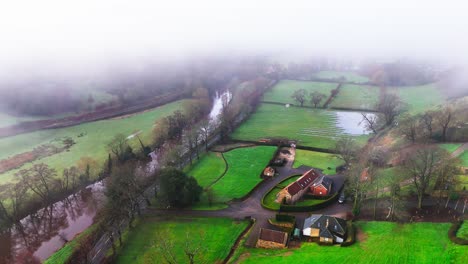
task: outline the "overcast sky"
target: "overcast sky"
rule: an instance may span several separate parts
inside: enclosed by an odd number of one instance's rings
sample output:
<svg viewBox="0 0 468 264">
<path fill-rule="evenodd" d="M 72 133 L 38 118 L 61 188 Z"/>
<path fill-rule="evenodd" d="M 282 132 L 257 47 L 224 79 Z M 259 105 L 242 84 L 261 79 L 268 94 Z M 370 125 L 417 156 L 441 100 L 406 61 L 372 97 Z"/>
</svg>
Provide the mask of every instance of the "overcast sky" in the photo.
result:
<svg viewBox="0 0 468 264">
<path fill-rule="evenodd" d="M 459 61 L 468 58 L 468 6 L 461 1 L 398 0 L 384 1 L 371 0 L 365 1 L 356 0 L 284 1 L 261 0 L 201 1 L 168 1 L 69 0 L 7 0 L 0 3 L 0 60 L 3 64 L 24 63 L 45 60 L 70 61 L 124 56 L 135 57 L 159 53 L 184 55 L 192 52 L 267 51 L 307 51 L 320 54 L 380 56 L 386 55 L 448 58 Z"/>
</svg>

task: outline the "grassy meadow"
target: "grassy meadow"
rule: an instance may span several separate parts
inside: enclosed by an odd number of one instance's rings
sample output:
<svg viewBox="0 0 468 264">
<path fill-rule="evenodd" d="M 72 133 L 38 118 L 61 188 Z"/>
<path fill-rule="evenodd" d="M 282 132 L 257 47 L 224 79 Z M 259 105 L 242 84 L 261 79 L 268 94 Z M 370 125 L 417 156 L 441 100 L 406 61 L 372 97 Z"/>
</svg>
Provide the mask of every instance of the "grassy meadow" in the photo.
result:
<svg viewBox="0 0 468 264">
<path fill-rule="evenodd" d="M 147 111 L 127 116 L 99 121 L 86 123 L 75 126 L 57 129 L 43 130 L 0 139 L 0 159 L 8 158 L 20 153 L 27 152 L 40 145 L 49 143 L 53 143 L 64 137 L 71 137 L 76 143 L 67 152 L 63 152 L 35 161 L 36 162 L 43 162 L 56 169 L 59 175 L 63 169 L 75 165 L 81 157 L 90 157 L 98 162 L 100 167 L 107 157 L 108 153 L 106 146 L 113 136 L 120 133 L 125 135 L 129 135 L 141 130 L 142 132 L 139 136 L 144 143 L 150 143 L 153 125 L 156 120 L 172 114 L 176 110 L 181 109 L 184 100 L 181 100 Z M 17 170 L 12 170 L 0 175 L 0 183 L 11 180 Z M 133 138 L 128 142 L 136 148 L 139 146 L 137 138 Z M 32 164 L 29 163 L 20 168 L 28 167 Z M 78 137 L 82 132 L 84 136 Z"/>
<path fill-rule="evenodd" d="M 311 151 L 297 149 L 294 162 L 293 167 L 296 168 L 302 165 L 304 165 L 313 167 L 318 168 L 322 170 L 324 174 L 328 174 L 328 175 L 336 173 L 336 168 L 345 163 L 340 159 L 335 156 L 337 155 L 327 153 Z"/>
<path fill-rule="evenodd" d="M 358 83 L 364 83 L 369 81 L 369 78 L 358 74 L 353 72 L 345 71 L 321 71 L 314 74 L 313 73 L 313 77 L 323 79 L 339 79 L 344 77 L 345 81 Z"/>
<path fill-rule="evenodd" d="M 295 107 L 291 107 L 287 108 L 279 105 L 261 104 L 253 115 L 238 128 L 231 136 L 235 139 L 256 141 L 267 138 L 287 138 L 293 140 L 298 140 L 299 145 L 307 146 L 325 149 L 330 149 L 334 148 L 336 140 L 347 135 L 344 129 L 338 127 L 338 119 L 337 114 L 333 111 Z M 368 137 L 367 135 L 362 135 L 358 136 L 353 136 L 359 144 L 365 144 Z"/>
<path fill-rule="evenodd" d="M 436 84 L 428 84 L 426 85 L 418 86 L 396 87 L 390 88 L 390 91 L 396 92 L 400 97 L 403 102 L 407 104 L 409 112 L 413 114 L 421 113 L 427 110 L 433 109 L 440 105 L 445 104 L 445 97 L 439 89 Z"/>
<path fill-rule="evenodd" d="M 115 263 L 166 263 L 166 262 L 159 248 L 155 245 L 161 237 L 162 231 L 165 235 L 162 239 L 170 240 L 174 245 L 170 249 L 178 263 L 189 263 L 184 251 L 184 246 L 187 239 L 190 239 L 191 244 L 196 245 L 201 244 L 202 248 L 200 252 L 195 258 L 195 263 L 222 263 L 229 253 L 237 238 L 248 225 L 248 221 L 242 221 L 238 222 L 231 219 L 219 218 L 177 218 L 173 220 L 162 220 L 146 218 L 131 231 L 126 242 Z"/>
<path fill-rule="evenodd" d="M 445 150 L 450 153 L 454 152 L 454 151 L 462 145 L 461 143 L 442 143 L 444 144 L 439 144 L 439 147 Z"/>
<path fill-rule="evenodd" d="M 340 89 L 338 94 L 332 101 L 329 107 L 334 108 L 344 108 L 360 110 L 361 109 L 366 109 L 375 110 L 375 107 L 379 99 L 379 95 L 380 91 L 379 87 L 366 85 L 358 85 L 344 84 Z"/>
<path fill-rule="evenodd" d="M 349 247 L 331 246 L 326 247 L 313 243 L 302 243 L 301 247 L 297 249 L 274 250 L 240 247 L 235 255 L 239 263 L 266 263 L 270 264 L 283 263 L 360 263 L 364 264 L 379 263 L 429 263 L 468 263 L 468 251 L 465 246 L 457 245 L 450 241 L 447 234 L 451 223 L 424 223 L 402 224 L 387 222 L 355 222 L 362 235 L 358 233 L 358 242 Z"/>
<path fill-rule="evenodd" d="M 306 81 L 282 80 L 277 84 L 265 93 L 262 100 L 265 101 L 275 102 L 287 104 L 287 103 L 291 104 L 300 105 L 291 97 L 295 90 L 304 89 L 307 91 L 307 98 L 308 98 L 311 92 L 317 91 L 324 94 L 326 97 L 322 103 L 325 103 L 326 99 L 331 95 L 331 90 L 335 89 L 338 85 L 337 83 L 314 82 Z M 306 106 L 311 106 L 309 99 L 303 104 Z"/>
<path fill-rule="evenodd" d="M 225 207 L 227 202 L 235 198 L 240 198 L 244 196 L 253 189 L 256 185 L 262 181 L 260 177 L 261 173 L 275 153 L 277 147 L 265 146 L 259 146 L 255 147 L 247 147 L 234 149 L 227 152 L 223 153 L 228 165 L 228 169 L 223 176 L 225 165 L 219 153 L 211 153 L 204 157 L 186 173 L 195 177 L 201 186 L 205 188 L 211 186 L 214 193 L 214 204 L 210 207 L 205 193 L 204 192 L 199 203 L 193 209 L 219 209 Z"/>
</svg>

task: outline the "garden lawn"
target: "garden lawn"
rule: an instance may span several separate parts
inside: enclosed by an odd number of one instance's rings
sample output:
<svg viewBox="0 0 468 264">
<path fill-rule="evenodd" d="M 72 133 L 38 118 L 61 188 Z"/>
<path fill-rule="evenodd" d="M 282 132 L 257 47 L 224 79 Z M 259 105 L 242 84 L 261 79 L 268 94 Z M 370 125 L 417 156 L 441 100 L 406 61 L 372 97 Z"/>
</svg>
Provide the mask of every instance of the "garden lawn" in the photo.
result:
<svg viewBox="0 0 468 264">
<path fill-rule="evenodd" d="M 120 133 L 126 135 L 130 135 L 137 131 L 141 130 L 143 132 L 139 136 L 144 143 L 148 144 L 151 142 L 153 125 L 156 120 L 172 114 L 176 110 L 181 109 L 184 100 L 170 103 L 151 110 L 124 117 L 116 118 L 93 122 L 85 123 L 75 126 L 58 129 L 43 130 L 0 139 L 0 160 L 21 153 L 29 151 L 40 145 L 53 142 L 65 137 L 70 137 L 77 143 L 72 146 L 68 152 L 62 152 L 58 154 L 44 158 L 35 162 L 40 162 L 45 163 L 56 169 L 59 174 L 66 168 L 76 165 L 77 161 L 82 157 L 87 156 L 96 160 L 100 167 L 108 157 L 107 144 L 111 141 L 112 137 Z M 0 175 L 0 183 L 11 180 L 14 174 L 18 170 L 13 170 Z M 135 149 L 139 147 L 138 139 L 135 137 L 128 141 Z M 31 166 L 30 163 L 20 168 Z M 84 136 L 78 137 L 83 132 Z"/>
<path fill-rule="evenodd" d="M 280 204 L 275 201 L 276 199 L 276 195 L 284 188 L 291 183 L 298 179 L 302 175 L 298 175 L 286 179 L 282 181 L 278 184 L 272 189 L 264 196 L 262 201 L 263 205 L 270 209 L 274 210 L 278 210 L 280 208 Z"/>
<path fill-rule="evenodd" d="M 304 106 L 311 106 L 310 101 L 310 93 L 316 91 L 317 91 L 325 95 L 325 97 L 322 102 L 322 104 L 325 103 L 326 99 L 331 95 L 331 90 L 335 89 L 338 85 L 337 83 L 313 82 L 309 81 L 304 81 L 282 80 L 273 87 L 266 92 L 263 97 L 263 101 L 275 102 L 287 104 L 301 105 L 291 97 L 294 91 L 301 89 L 305 89 L 307 97 L 306 102 L 304 102 Z"/>
<path fill-rule="evenodd" d="M 368 109 L 375 110 L 375 107 L 379 99 L 379 94 L 380 90 L 377 86 L 361 85 L 356 85 L 346 84 L 341 87 L 339 92 L 335 98 L 332 101 L 329 107 L 334 108 L 340 108 L 362 110 Z"/>
<path fill-rule="evenodd" d="M 462 166 L 468 167 L 468 151 L 465 150 L 463 153 L 463 154 L 460 155 L 459 158 L 461 160 L 462 164 Z"/>
<path fill-rule="evenodd" d="M 224 153 L 226 159 L 228 164 L 228 170 L 222 178 L 212 186 L 217 202 L 226 202 L 235 198 L 241 198 L 250 192 L 256 185 L 262 181 L 261 174 L 264 169 L 272 158 L 276 150 L 276 147 L 266 146 L 258 146 L 256 147 L 240 148 Z"/>
<path fill-rule="evenodd" d="M 408 105 L 408 109 L 411 114 L 415 114 L 424 112 L 424 111 L 436 108 L 437 106 L 445 103 L 445 97 L 435 84 L 429 84 L 427 85 L 419 86 L 397 87 L 390 88 L 399 95 L 402 101 Z"/>
<path fill-rule="evenodd" d="M 443 144 L 439 144 L 439 147 L 445 150 L 450 153 L 452 153 L 463 144 L 459 143 L 445 143 Z"/>
<path fill-rule="evenodd" d="M 457 191 L 468 190 L 468 175 L 455 175 L 456 184 L 455 189 Z"/>
<path fill-rule="evenodd" d="M 368 82 L 369 78 L 358 74 L 353 72 L 343 71 L 321 71 L 314 74 L 313 73 L 313 77 L 323 79 L 338 80 L 342 78 L 349 82 L 362 83 Z"/>
<path fill-rule="evenodd" d="M 457 237 L 464 238 L 462 239 L 467 239 L 468 241 L 468 222 L 466 221 L 465 220 L 457 232 Z"/>
<path fill-rule="evenodd" d="M 313 147 L 324 149 L 334 149 L 336 140 L 344 136 L 349 135 L 356 139 L 358 144 L 365 145 L 368 135 L 350 135 L 346 133 L 344 128 L 339 127 L 337 112 L 320 109 L 311 109 L 296 107 L 291 107 L 287 108 L 281 105 L 261 104 L 253 115 L 246 121 L 232 134 L 232 138 L 242 140 L 258 141 L 267 138 L 287 138 L 293 140 L 298 140 L 298 145 Z"/>
<path fill-rule="evenodd" d="M 158 242 L 158 235 L 161 231 L 166 232 L 170 236 L 163 238 L 173 242 L 172 251 L 178 263 L 188 263 L 188 260 L 183 250 L 185 241 L 187 240 L 187 232 L 192 244 L 202 244 L 203 248 L 195 258 L 195 263 L 222 263 L 229 253 L 230 250 L 238 237 L 248 225 L 247 221 L 236 222 L 230 219 L 220 218 L 196 218 L 188 219 L 177 218 L 173 220 L 158 221 L 158 219 L 146 218 L 131 231 L 123 248 L 115 263 L 167 263 L 155 245 L 153 244 Z"/>
<path fill-rule="evenodd" d="M 350 247 L 331 246 L 327 247 L 312 243 L 302 243 L 301 247 L 297 249 L 273 250 L 239 247 L 240 263 L 266 263 L 270 264 L 283 263 L 386 263 L 429 263 L 468 263 L 468 251 L 465 246 L 457 245 L 448 240 L 448 230 L 452 224 L 448 223 L 424 223 L 402 224 L 387 222 L 356 222 L 356 226 L 365 233 L 363 241 L 359 241 Z"/>
<path fill-rule="evenodd" d="M 335 168 L 345 163 L 340 159 L 335 156 L 337 155 L 327 153 L 311 151 L 302 150 L 297 148 L 294 162 L 293 167 L 296 168 L 302 165 L 304 165 L 321 169 L 323 173 L 328 175 L 337 173 Z"/>
<path fill-rule="evenodd" d="M 210 185 L 223 174 L 226 168 L 226 165 L 221 153 L 213 152 L 209 152 L 205 155 L 197 162 L 192 166 L 188 168 L 186 175 L 193 176 L 202 187 L 206 187 Z"/>
</svg>

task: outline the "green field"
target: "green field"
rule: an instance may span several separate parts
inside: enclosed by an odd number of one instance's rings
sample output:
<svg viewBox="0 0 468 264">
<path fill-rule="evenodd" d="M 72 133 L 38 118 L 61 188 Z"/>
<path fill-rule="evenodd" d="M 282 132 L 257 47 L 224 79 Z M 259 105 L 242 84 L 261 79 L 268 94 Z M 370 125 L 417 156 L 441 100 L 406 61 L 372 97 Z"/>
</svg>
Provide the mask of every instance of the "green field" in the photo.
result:
<svg viewBox="0 0 468 264">
<path fill-rule="evenodd" d="M 335 168 L 343 164 L 343 161 L 335 156 L 334 154 L 325 153 L 321 152 L 309 151 L 298 149 L 297 148 L 294 162 L 293 167 L 296 168 L 303 165 L 309 166 L 321 169 L 323 173 L 328 175 L 337 173 Z"/>
<path fill-rule="evenodd" d="M 308 109 L 297 107 L 291 107 L 287 108 L 279 105 L 261 104 L 253 115 L 238 128 L 231 136 L 235 139 L 256 141 L 267 138 L 286 138 L 294 140 L 298 140 L 299 145 L 314 147 L 325 149 L 334 149 L 336 140 L 348 134 L 342 128 L 338 127 L 338 119 L 336 111 L 332 111 L 317 109 Z M 359 144 L 363 145 L 367 141 L 368 135 L 361 135 L 359 136 L 353 136 Z"/>
<path fill-rule="evenodd" d="M 427 84 L 429 85 L 406 87 L 395 87 L 391 88 L 393 92 L 396 92 L 400 97 L 403 102 L 407 104 L 409 112 L 413 114 L 421 113 L 427 110 L 433 109 L 436 107 L 445 103 L 445 97 L 435 84 Z"/>
<path fill-rule="evenodd" d="M 226 168 L 226 165 L 221 153 L 212 152 L 208 152 L 206 156 L 205 154 L 199 161 L 189 168 L 187 168 L 187 174 L 196 178 L 198 183 L 204 187 L 208 186 L 214 182 L 218 178 L 222 175 Z"/>
<path fill-rule="evenodd" d="M 13 155 L 29 151 L 40 145 L 53 142 L 64 137 L 70 137 L 77 143 L 71 147 L 69 151 L 44 158 L 35 162 L 42 162 L 47 164 L 56 169 L 59 175 L 63 169 L 74 165 L 81 157 L 88 156 L 94 158 L 101 165 L 108 156 L 108 152 L 105 147 L 114 135 L 121 133 L 125 135 L 130 135 L 135 132 L 141 130 L 140 137 L 144 143 L 150 143 L 152 135 L 152 131 L 153 125 L 156 120 L 171 114 L 176 110 L 181 108 L 183 100 L 159 107 L 152 110 L 121 118 L 117 118 L 94 122 L 86 123 L 80 125 L 58 129 L 44 130 L 0 139 L 0 159 L 4 159 Z M 0 175 L 0 182 L 10 181 L 17 170 L 13 170 Z M 139 146 L 136 137 L 129 141 L 136 148 Z M 83 132 L 84 136 L 78 137 Z M 29 164 L 22 167 L 31 166 Z"/>
<path fill-rule="evenodd" d="M 450 153 L 454 152 L 454 151 L 463 144 L 459 143 L 445 143 L 443 144 L 439 144 L 438 146 L 443 149 Z"/>
<path fill-rule="evenodd" d="M 455 190 L 457 191 L 468 190 L 468 175 L 455 175 L 454 177 L 456 181 L 456 183 Z"/>
<path fill-rule="evenodd" d="M 294 92 L 299 89 L 305 89 L 307 92 L 307 99 L 305 103 L 304 101 L 304 106 L 311 106 L 309 98 L 310 92 L 317 91 L 324 94 L 326 96 L 322 103 L 325 103 L 326 99 L 330 96 L 332 90 L 336 88 L 338 84 L 334 83 L 316 82 L 304 81 L 282 80 L 264 94 L 263 101 L 275 102 L 287 104 L 287 103 L 291 104 L 300 105 L 291 97 Z"/>
<path fill-rule="evenodd" d="M 229 253 L 237 238 L 248 225 L 247 221 L 237 222 L 230 219 L 220 218 L 201 218 L 177 219 L 170 221 L 158 221 L 157 219 L 145 218 L 140 224 L 136 226 L 129 235 L 127 240 L 122 250 L 117 259 L 116 263 L 166 263 L 166 262 L 159 248 L 155 245 L 161 237 L 161 231 L 166 233 L 169 237 L 165 236 L 163 239 L 172 241 L 173 245 L 169 250 L 174 253 L 177 263 L 189 263 L 184 251 L 184 246 L 188 236 L 191 243 L 195 245 L 201 243 L 202 248 L 195 258 L 195 263 L 222 263 Z"/>
<path fill-rule="evenodd" d="M 341 87 L 339 92 L 337 96 L 333 99 L 329 107 L 334 108 L 341 108 L 354 109 L 358 110 L 363 109 L 375 110 L 375 106 L 379 99 L 379 88 L 375 86 L 361 85 L 354 85 L 346 84 Z"/>
<path fill-rule="evenodd" d="M 460 228 L 457 232 L 457 237 L 464 238 L 462 239 L 467 239 L 468 241 L 468 222 L 466 221 L 464 221 Z"/>
<path fill-rule="evenodd" d="M 459 158 L 461 160 L 462 164 L 462 166 L 468 167 L 468 151 L 465 150 L 463 153 L 463 154 L 460 155 Z"/>
<path fill-rule="evenodd" d="M 346 81 L 351 82 L 360 83 L 364 83 L 369 81 L 369 78 L 358 74 L 353 72 L 343 71 L 321 71 L 314 74 L 313 73 L 313 77 L 323 79 L 329 79 L 333 80 L 342 78 L 343 77 Z"/>
<path fill-rule="evenodd" d="M 453 244 L 448 238 L 448 230 L 452 224 L 448 223 L 426 223 L 400 224 L 388 222 L 356 222 L 357 226 L 364 234 L 356 244 L 348 247 L 332 246 L 326 247 L 313 243 L 303 243 L 299 249 L 271 250 L 240 247 L 235 256 L 240 256 L 239 263 L 266 263 L 270 264 L 283 263 L 393 263 L 468 263 L 468 251 L 465 246 Z"/>
<path fill-rule="evenodd" d="M 204 157 L 186 173 L 195 177 L 201 186 L 205 188 L 211 185 L 215 197 L 214 204 L 210 207 L 205 193 L 202 194 L 201 201 L 193 209 L 218 209 L 226 207 L 226 202 L 236 198 L 241 198 L 250 192 L 256 185 L 262 181 L 261 174 L 276 151 L 276 147 L 266 146 L 259 146 L 255 147 L 247 147 L 234 149 L 227 152 L 223 153 L 228 165 L 228 170 L 219 180 L 215 182 L 224 172 L 225 165 L 219 153 L 211 153 Z"/>
</svg>

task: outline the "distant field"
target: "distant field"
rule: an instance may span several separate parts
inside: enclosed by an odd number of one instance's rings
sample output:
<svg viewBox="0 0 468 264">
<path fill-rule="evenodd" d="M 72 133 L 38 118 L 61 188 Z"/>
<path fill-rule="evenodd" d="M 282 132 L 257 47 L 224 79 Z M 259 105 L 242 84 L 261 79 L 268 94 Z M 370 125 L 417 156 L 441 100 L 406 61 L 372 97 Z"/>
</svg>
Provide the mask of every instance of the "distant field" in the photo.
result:
<svg viewBox="0 0 468 264">
<path fill-rule="evenodd" d="M 379 99 L 379 94 L 380 90 L 377 86 L 361 85 L 356 85 L 344 84 L 340 89 L 340 91 L 336 97 L 334 98 L 329 106 L 331 107 L 355 109 L 357 110 L 362 109 L 366 109 L 375 110 L 375 106 Z"/>
<path fill-rule="evenodd" d="M 304 165 L 322 169 L 324 174 L 336 174 L 336 167 L 337 167 L 343 164 L 343 161 L 335 156 L 334 154 L 325 153 L 321 152 L 309 151 L 297 149 L 295 159 L 293 166 L 296 168 L 302 165 Z"/>
<path fill-rule="evenodd" d="M 270 264 L 289 263 L 359 263 L 367 264 L 376 263 L 413 263 L 417 264 L 448 263 L 468 263 L 468 251 L 465 246 L 457 245 L 450 241 L 447 234 L 451 223 L 424 223 L 402 224 L 387 222 L 355 222 L 359 229 L 363 232 L 362 236 L 358 236 L 358 242 L 349 247 L 331 246 L 326 247 L 313 243 L 302 243 L 301 247 L 297 249 L 274 250 L 240 247 L 235 255 L 239 257 L 239 263 L 266 263 Z"/>
<path fill-rule="evenodd" d="M 179 218 L 164 221 L 150 218 L 146 218 L 130 232 L 127 240 L 122 250 L 118 256 L 116 263 L 166 263 L 164 256 L 154 244 L 159 242 L 159 239 L 164 239 L 172 241 L 173 245 L 171 249 L 178 263 L 189 263 L 184 251 L 184 246 L 188 236 L 192 246 L 201 245 L 203 249 L 195 256 L 195 263 L 222 263 L 229 253 L 237 238 L 248 225 L 248 221 L 233 221 L 232 219 L 218 218 Z M 161 238 L 161 230 L 170 237 L 165 237 Z"/>
<path fill-rule="evenodd" d="M 263 101 L 268 101 L 281 103 L 288 104 L 286 103 L 300 105 L 291 97 L 295 90 L 304 89 L 307 91 L 307 99 L 312 91 L 317 91 L 326 95 L 326 97 L 323 101 L 324 104 L 326 100 L 330 95 L 332 90 L 336 88 L 338 84 L 336 83 L 315 82 L 307 81 L 282 80 L 264 94 Z M 309 98 L 303 105 L 311 106 Z"/>
<path fill-rule="evenodd" d="M 201 198 L 201 202 L 194 207 L 196 209 L 218 209 L 226 206 L 226 202 L 236 198 L 241 198 L 254 188 L 256 185 L 262 181 L 261 174 L 276 150 L 276 147 L 264 146 L 259 146 L 255 147 L 248 147 L 236 149 L 223 153 L 228 163 L 228 169 L 225 175 L 215 183 L 213 182 L 221 176 L 224 171 L 224 162 L 218 153 L 211 153 L 200 160 L 187 174 L 195 177 L 201 186 L 205 188 L 210 185 L 215 195 L 214 204 L 210 208 L 205 192 Z"/>
<path fill-rule="evenodd" d="M 297 107 L 291 107 L 287 108 L 279 105 L 261 104 L 253 115 L 232 134 L 233 139 L 258 141 L 262 139 L 279 137 L 297 140 L 299 145 L 328 149 L 334 148 L 336 140 L 346 135 L 345 129 L 338 126 L 338 118 L 335 111 L 331 111 L 316 109 L 308 109 Z M 365 144 L 368 137 L 367 135 L 353 136 L 361 144 Z"/>
<path fill-rule="evenodd" d="M 346 81 L 351 82 L 360 83 L 364 83 L 369 81 L 369 78 L 358 74 L 353 72 L 349 72 L 343 71 L 345 72 L 339 71 L 321 71 L 312 75 L 316 78 L 327 79 L 339 79 L 343 77 L 344 77 Z"/>
<path fill-rule="evenodd" d="M 35 162 L 42 162 L 47 164 L 56 169 L 60 175 L 63 169 L 74 165 L 81 157 L 88 156 L 98 161 L 100 166 L 108 156 L 106 146 L 113 136 L 120 133 L 126 135 L 130 135 L 135 132 L 141 130 L 140 138 L 146 143 L 150 143 L 153 125 L 156 120 L 171 114 L 176 110 L 181 108 L 183 100 L 175 102 L 144 112 L 125 117 L 81 124 L 76 126 L 58 129 L 44 130 L 0 139 L 0 159 L 4 159 L 13 155 L 29 151 L 40 145 L 53 142 L 64 137 L 70 137 L 77 143 L 71 147 L 69 152 L 65 152 L 44 158 Z M 4 182 L 12 179 L 15 170 L 0 174 L 0 182 Z M 139 143 L 135 137 L 129 141 L 137 148 Z M 84 136 L 78 137 L 83 132 Z M 31 165 L 29 164 L 22 167 Z"/>
<path fill-rule="evenodd" d="M 445 97 L 435 84 L 427 84 L 429 85 L 406 87 L 396 87 L 390 88 L 392 91 L 397 93 L 401 97 L 402 101 L 408 104 L 408 108 L 410 112 L 414 114 L 423 112 L 427 110 L 432 109 L 436 107 L 445 103 Z"/>
</svg>

